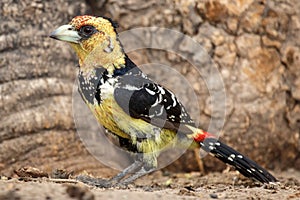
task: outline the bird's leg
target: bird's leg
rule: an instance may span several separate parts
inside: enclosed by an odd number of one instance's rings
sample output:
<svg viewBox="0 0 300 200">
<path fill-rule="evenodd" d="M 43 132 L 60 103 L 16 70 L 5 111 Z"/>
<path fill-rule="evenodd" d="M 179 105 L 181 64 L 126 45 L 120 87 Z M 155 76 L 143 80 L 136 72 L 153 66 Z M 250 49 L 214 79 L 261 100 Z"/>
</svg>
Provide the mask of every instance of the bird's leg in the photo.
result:
<svg viewBox="0 0 300 200">
<path fill-rule="evenodd" d="M 107 179 L 94 178 L 89 176 L 84 175 L 80 175 L 76 177 L 76 181 L 77 180 L 86 184 L 98 187 L 101 187 L 106 188 L 111 187 L 111 185 Z"/>
<path fill-rule="evenodd" d="M 130 173 L 134 173 L 144 165 L 144 163 L 143 162 L 139 160 L 135 160 L 134 163 L 129 166 L 115 176 L 110 179 L 109 182 L 111 182 L 113 186 L 114 185 L 120 181 L 122 179 L 128 174 Z"/>
<path fill-rule="evenodd" d="M 140 170 L 136 172 L 127 178 L 123 180 L 119 183 L 116 185 L 121 186 L 125 186 L 131 183 L 137 179 L 154 171 L 157 168 L 153 168 L 147 169 L 143 166 Z"/>
<path fill-rule="evenodd" d="M 102 187 L 106 188 L 111 187 L 115 185 L 123 178 L 127 175 L 127 174 L 136 172 L 137 170 L 141 168 L 144 164 L 143 162 L 139 160 L 135 160 L 135 162 L 126 168 L 121 172 L 112 178 L 108 180 L 107 179 L 103 179 L 95 178 L 83 175 L 81 175 L 75 178 L 78 180 L 89 185 L 95 186 L 98 187 Z M 123 183 L 122 185 L 124 186 Z"/>
</svg>

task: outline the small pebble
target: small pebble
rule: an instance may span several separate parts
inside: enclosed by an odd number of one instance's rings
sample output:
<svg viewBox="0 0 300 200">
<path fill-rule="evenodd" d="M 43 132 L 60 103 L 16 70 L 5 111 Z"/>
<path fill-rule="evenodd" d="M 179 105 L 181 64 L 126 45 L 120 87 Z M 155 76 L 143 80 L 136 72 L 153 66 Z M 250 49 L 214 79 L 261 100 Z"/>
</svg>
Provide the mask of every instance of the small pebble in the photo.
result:
<svg viewBox="0 0 300 200">
<path fill-rule="evenodd" d="M 209 195 L 211 196 L 210 197 L 214 199 L 217 199 L 218 197 L 218 195 L 213 193 Z"/>
</svg>

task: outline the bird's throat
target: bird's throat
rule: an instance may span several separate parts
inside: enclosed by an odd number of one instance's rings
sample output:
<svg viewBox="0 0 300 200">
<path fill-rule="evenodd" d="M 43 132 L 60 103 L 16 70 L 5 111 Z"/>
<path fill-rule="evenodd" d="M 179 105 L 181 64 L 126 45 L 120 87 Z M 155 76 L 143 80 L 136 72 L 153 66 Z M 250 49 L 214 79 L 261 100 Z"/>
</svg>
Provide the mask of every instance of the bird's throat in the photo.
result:
<svg viewBox="0 0 300 200">
<path fill-rule="evenodd" d="M 115 69 L 119 69 L 123 67 L 125 67 L 125 55 L 122 48 L 119 43 L 118 41 L 114 40 L 108 39 L 108 41 L 104 43 L 98 45 L 93 49 L 91 50 L 82 44 L 71 44 L 72 48 L 74 49 L 77 54 L 79 58 L 79 63 L 81 71 L 86 72 L 88 72 L 96 68 L 102 67 L 103 68 L 107 69 L 107 70 L 109 74 L 113 74 L 113 73 Z"/>
</svg>

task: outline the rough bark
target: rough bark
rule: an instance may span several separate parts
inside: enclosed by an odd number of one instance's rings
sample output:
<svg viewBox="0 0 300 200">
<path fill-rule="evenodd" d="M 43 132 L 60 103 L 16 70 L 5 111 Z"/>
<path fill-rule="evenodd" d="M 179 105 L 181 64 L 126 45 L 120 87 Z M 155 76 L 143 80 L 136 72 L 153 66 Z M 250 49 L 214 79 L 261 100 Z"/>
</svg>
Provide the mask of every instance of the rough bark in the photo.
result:
<svg viewBox="0 0 300 200">
<path fill-rule="evenodd" d="M 48 37 L 51 31 L 60 24 L 66 23 L 72 16 L 85 13 L 86 8 L 85 3 L 80 1 L 56 1 L 56 3 L 41 1 L 1 1 L 0 50 L 0 119 L 0 172 L 8 175 L 12 174 L 14 169 L 28 165 L 44 168 L 48 172 L 55 168 L 65 168 L 76 171 L 88 168 L 95 169 L 102 166 L 91 157 L 83 147 L 78 137 L 76 136 L 72 113 L 72 91 L 75 75 L 75 67 L 76 59 L 69 49 L 61 43 L 55 42 Z"/>
</svg>

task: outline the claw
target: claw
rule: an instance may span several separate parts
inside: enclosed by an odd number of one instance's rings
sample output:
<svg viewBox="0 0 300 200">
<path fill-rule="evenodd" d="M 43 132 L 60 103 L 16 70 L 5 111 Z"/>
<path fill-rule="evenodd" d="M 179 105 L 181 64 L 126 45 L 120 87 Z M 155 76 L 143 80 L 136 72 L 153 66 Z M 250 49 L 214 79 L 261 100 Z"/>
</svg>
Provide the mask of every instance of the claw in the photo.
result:
<svg viewBox="0 0 300 200">
<path fill-rule="evenodd" d="M 109 180 L 105 179 L 93 178 L 88 176 L 82 175 L 80 175 L 76 177 L 76 181 L 77 180 L 89 185 L 102 188 L 109 188 L 114 186 Z"/>
<path fill-rule="evenodd" d="M 136 161 L 121 172 L 112 178 L 108 180 L 106 179 L 101 179 L 90 177 L 91 176 L 81 175 L 77 176 L 76 179 L 77 180 L 89 185 L 102 188 L 107 188 L 116 187 L 124 189 L 129 187 L 128 186 L 128 185 L 136 180 L 136 179 L 141 177 L 154 171 L 156 169 L 154 168 L 146 169 L 143 167 L 144 163 L 138 160 L 136 160 Z"/>
</svg>

